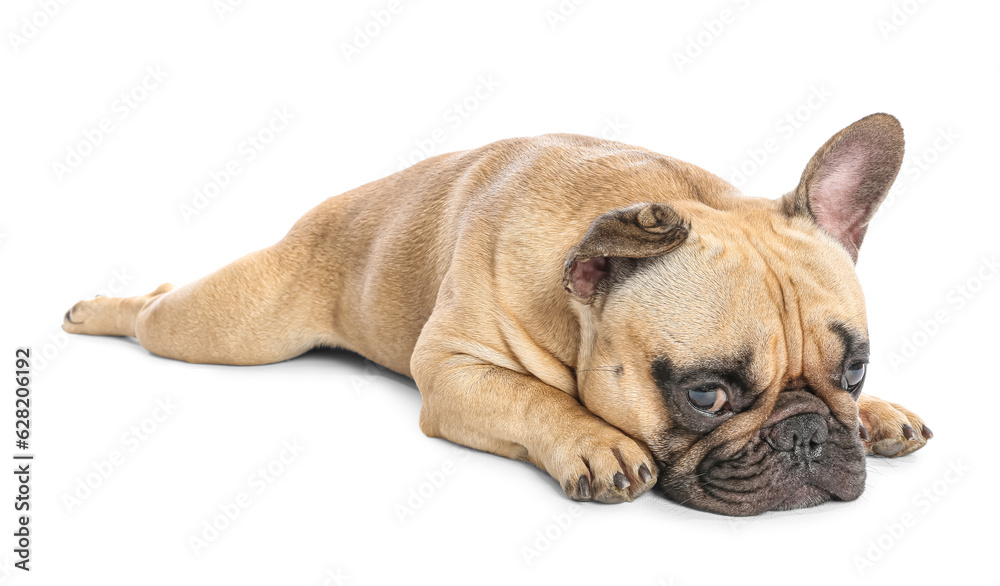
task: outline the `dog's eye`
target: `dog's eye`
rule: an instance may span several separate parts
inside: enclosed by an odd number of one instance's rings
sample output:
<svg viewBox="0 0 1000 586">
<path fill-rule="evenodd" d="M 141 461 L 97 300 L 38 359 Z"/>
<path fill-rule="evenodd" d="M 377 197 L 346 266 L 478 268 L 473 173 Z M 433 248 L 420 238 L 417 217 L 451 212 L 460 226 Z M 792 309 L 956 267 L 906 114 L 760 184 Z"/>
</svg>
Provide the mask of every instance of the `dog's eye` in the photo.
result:
<svg viewBox="0 0 1000 586">
<path fill-rule="evenodd" d="M 849 366 L 845 371 L 841 379 L 842 388 L 847 391 L 856 396 L 859 392 L 866 374 L 866 363 L 858 362 Z"/>
<path fill-rule="evenodd" d="M 690 402 L 696 409 L 711 413 L 715 413 L 721 410 L 727 404 L 728 398 L 726 393 L 722 388 L 714 387 L 704 387 L 688 391 L 688 398 Z"/>
</svg>

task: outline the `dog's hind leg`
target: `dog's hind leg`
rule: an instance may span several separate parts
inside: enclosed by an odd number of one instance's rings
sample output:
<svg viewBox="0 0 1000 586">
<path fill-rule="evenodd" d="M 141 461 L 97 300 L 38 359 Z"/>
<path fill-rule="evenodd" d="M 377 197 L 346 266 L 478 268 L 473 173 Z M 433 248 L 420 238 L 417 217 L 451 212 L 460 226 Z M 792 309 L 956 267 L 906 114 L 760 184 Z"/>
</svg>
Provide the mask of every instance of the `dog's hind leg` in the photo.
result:
<svg viewBox="0 0 1000 586">
<path fill-rule="evenodd" d="M 167 284 L 146 295 L 124 298 L 98 298 L 77 303 L 65 315 L 63 327 L 67 332 L 97 335 L 135 336 L 143 347 L 158 355 L 190 362 L 246 365 L 272 363 L 292 358 L 316 346 L 338 344 L 332 333 L 333 314 L 311 266 L 309 248 L 298 241 L 286 239 L 271 247 L 252 253 L 197 281 L 176 289 Z"/>
</svg>

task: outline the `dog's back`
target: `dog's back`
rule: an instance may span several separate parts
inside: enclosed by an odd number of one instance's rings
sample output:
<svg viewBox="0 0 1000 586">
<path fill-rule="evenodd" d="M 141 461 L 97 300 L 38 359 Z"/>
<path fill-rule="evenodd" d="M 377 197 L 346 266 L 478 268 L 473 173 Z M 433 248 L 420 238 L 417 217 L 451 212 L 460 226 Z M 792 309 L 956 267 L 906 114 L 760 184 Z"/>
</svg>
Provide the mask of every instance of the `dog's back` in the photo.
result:
<svg viewBox="0 0 1000 586">
<path fill-rule="evenodd" d="M 310 252 L 305 269 L 309 286 L 320 287 L 331 301 L 330 313 L 337 336 L 331 343 L 360 353 L 399 372 L 409 374 L 409 358 L 423 326 L 433 310 L 444 278 L 454 262 L 464 265 L 452 278 L 466 281 L 458 288 L 511 297 L 507 303 L 523 303 L 524 319 L 571 322 L 568 306 L 560 294 L 564 254 L 584 234 L 593 218 L 608 209 L 643 201 L 671 201 L 709 197 L 721 201 L 726 194 L 697 192 L 691 185 L 704 185 L 709 174 L 696 167 L 635 147 L 578 135 L 560 134 L 503 140 L 474 150 L 435 156 L 398 173 L 331 198 L 307 213 L 286 237 Z M 575 351 L 574 333 L 556 328 L 547 345 L 569 362 Z M 698 174 L 700 182 L 687 181 L 687 174 Z"/>
</svg>

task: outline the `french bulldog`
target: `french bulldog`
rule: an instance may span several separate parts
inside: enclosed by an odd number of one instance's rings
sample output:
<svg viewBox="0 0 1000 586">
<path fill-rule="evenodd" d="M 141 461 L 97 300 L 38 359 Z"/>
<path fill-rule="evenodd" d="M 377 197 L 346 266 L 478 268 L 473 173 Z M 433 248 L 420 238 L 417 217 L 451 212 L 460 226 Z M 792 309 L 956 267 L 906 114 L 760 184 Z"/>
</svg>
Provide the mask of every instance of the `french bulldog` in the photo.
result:
<svg viewBox="0 0 1000 586">
<path fill-rule="evenodd" d="M 503 140 L 478 149 L 432 157 L 397 173 L 326 200 L 300 218 L 283 239 L 187 286 L 164 285 L 144 296 L 82 300 L 65 313 L 63 328 L 70 333 L 133 336 L 153 354 L 195 363 L 251 365 L 284 361 L 321 346 L 349 349 L 414 380 L 422 396 L 419 423 L 424 434 L 536 465 L 551 475 L 571 499 L 611 503 L 630 501 L 657 485 L 667 497 L 700 510 L 740 516 L 858 498 L 865 486 L 865 454 L 898 457 L 923 447 L 932 434 L 921 418 L 901 406 L 862 393 L 869 356 L 865 306 L 854 265 L 868 225 L 899 171 L 905 147 L 900 123 L 888 114 L 873 114 L 836 133 L 809 161 L 796 188 L 776 200 L 746 197 L 730 184 L 691 164 L 618 142 L 565 134 Z"/>
</svg>

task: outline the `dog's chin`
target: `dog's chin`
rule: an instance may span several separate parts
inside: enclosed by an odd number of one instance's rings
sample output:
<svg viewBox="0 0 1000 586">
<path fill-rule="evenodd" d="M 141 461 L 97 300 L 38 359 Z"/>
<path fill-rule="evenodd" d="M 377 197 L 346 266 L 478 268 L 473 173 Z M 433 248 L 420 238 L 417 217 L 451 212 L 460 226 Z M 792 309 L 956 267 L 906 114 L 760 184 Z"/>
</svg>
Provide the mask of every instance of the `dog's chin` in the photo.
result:
<svg viewBox="0 0 1000 586">
<path fill-rule="evenodd" d="M 851 491 L 839 495 L 828 489 L 809 484 L 796 484 L 781 486 L 771 486 L 766 489 L 752 493 L 738 493 L 720 490 L 715 487 L 704 485 L 693 478 L 688 482 L 673 482 L 668 486 L 660 486 L 667 498 L 690 507 L 711 513 L 730 516 L 754 516 L 770 511 L 783 511 L 816 506 L 831 500 L 852 500 L 860 496 L 860 491 Z"/>
<path fill-rule="evenodd" d="M 804 485 L 784 499 L 773 506 L 770 510 L 777 511 L 781 511 L 816 506 L 832 499 L 833 495 L 829 491 L 810 485 Z"/>
<path fill-rule="evenodd" d="M 716 514 L 731 516 L 754 516 L 770 511 L 783 511 L 816 506 L 832 500 L 839 501 L 850 501 L 859 497 L 864 487 L 864 474 L 855 478 L 833 490 L 827 487 L 803 483 L 790 479 L 788 483 L 774 483 L 760 490 L 746 492 L 730 491 L 700 482 L 693 476 L 685 481 L 674 481 L 660 487 L 668 498 L 693 508 Z"/>
</svg>

